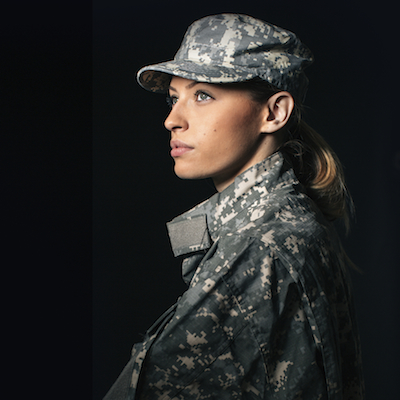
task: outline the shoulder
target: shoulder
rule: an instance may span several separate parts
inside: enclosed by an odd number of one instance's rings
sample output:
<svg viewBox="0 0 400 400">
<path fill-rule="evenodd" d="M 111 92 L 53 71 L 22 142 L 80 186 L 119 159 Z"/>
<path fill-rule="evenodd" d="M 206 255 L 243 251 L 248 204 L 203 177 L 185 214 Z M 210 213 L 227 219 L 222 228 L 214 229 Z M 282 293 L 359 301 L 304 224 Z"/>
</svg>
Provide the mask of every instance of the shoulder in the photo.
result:
<svg viewBox="0 0 400 400">
<path fill-rule="evenodd" d="M 285 246 L 285 243 L 296 241 L 310 245 L 316 240 L 320 240 L 332 234 L 330 225 L 326 220 L 315 204 L 308 196 L 301 192 L 291 191 L 293 192 L 273 193 L 250 207 L 240 216 L 239 223 L 236 224 L 236 229 L 230 231 L 243 237 L 247 236 L 256 238 L 267 245 L 274 247 L 280 246 Z"/>
<path fill-rule="evenodd" d="M 237 218 L 235 227 L 231 227 L 221 239 L 220 247 L 229 247 L 231 255 L 234 249 L 245 248 L 247 257 L 251 257 L 255 260 L 263 260 L 267 257 L 283 266 L 289 270 L 297 280 L 299 274 L 313 275 L 321 269 L 326 269 L 335 257 L 335 253 L 340 251 L 339 242 L 335 230 L 318 209 L 309 197 L 302 193 L 293 191 L 284 195 L 278 193 L 274 193 L 245 210 L 245 212 Z"/>
</svg>

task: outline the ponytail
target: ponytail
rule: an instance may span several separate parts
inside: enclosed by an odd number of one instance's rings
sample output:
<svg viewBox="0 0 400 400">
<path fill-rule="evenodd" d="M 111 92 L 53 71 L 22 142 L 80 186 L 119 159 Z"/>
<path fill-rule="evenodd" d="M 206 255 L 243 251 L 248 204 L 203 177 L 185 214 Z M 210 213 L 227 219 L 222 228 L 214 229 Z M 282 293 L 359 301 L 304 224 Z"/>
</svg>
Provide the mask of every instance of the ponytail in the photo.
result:
<svg viewBox="0 0 400 400">
<path fill-rule="evenodd" d="M 290 124 L 292 128 L 289 127 L 287 140 L 281 145 L 280 150 L 288 155 L 292 162 L 295 173 L 299 180 L 304 186 L 308 194 L 314 201 L 328 220 L 332 221 L 341 218 L 343 218 L 347 231 L 349 228 L 349 215 L 353 210 L 353 205 L 351 197 L 345 183 L 344 175 L 342 166 L 336 154 L 321 135 L 320 135 L 300 118 L 300 112 L 295 109 L 294 116 L 295 122 Z"/>
</svg>

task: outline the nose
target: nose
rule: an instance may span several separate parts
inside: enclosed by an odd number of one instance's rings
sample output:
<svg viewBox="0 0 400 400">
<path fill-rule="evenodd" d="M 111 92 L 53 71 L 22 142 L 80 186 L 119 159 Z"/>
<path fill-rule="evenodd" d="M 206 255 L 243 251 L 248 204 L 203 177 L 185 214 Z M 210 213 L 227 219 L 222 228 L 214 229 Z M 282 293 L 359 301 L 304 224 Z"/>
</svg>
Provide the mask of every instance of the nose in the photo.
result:
<svg viewBox="0 0 400 400">
<path fill-rule="evenodd" d="M 178 102 L 173 106 L 173 107 L 170 112 L 165 121 L 164 120 L 164 125 L 167 130 L 172 132 L 179 131 L 185 131 L 188 127 L 187 119 L 185 117 L 184 109 L 183 105 Z"/>
</svg>

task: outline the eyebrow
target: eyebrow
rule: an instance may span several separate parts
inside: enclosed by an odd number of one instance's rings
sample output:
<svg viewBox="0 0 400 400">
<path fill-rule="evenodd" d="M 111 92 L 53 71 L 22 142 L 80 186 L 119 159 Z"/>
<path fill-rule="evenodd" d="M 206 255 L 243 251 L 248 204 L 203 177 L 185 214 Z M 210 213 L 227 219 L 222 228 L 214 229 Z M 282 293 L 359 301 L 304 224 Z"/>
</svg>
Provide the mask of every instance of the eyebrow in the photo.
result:
<svg viewBox="0 0 400 400">
<path fill-rule="evenodd" d="M 190 89 L 194 87 L 196 85 L 202 82 L 195 81 L 193 82 L 192 82 L 185 87 L 186 89 Z M 169 85 L 169 90 L 171 90 L 177 92 L 177 91 L 174 87 L 170 86 Z"/>
</svg>

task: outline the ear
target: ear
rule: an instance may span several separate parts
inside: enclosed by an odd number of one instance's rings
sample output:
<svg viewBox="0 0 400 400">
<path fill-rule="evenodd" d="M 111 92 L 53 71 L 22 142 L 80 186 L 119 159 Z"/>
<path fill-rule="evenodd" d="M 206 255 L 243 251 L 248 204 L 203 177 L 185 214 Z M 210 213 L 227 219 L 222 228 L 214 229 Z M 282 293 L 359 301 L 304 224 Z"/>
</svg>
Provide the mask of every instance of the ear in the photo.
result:
<svg viewBox="0 0 400 400">
<path fill-rule="evenodd" d="M 285 91 L 282 91 L 275 94 L 269 98 L 267 102 L 263 107 L 263 112 L 262 133 L 273 133 L 283 128 L 288 121 L 292 112 L 294 108 L 294 100 L 291 94 Z"/>
</svg>

